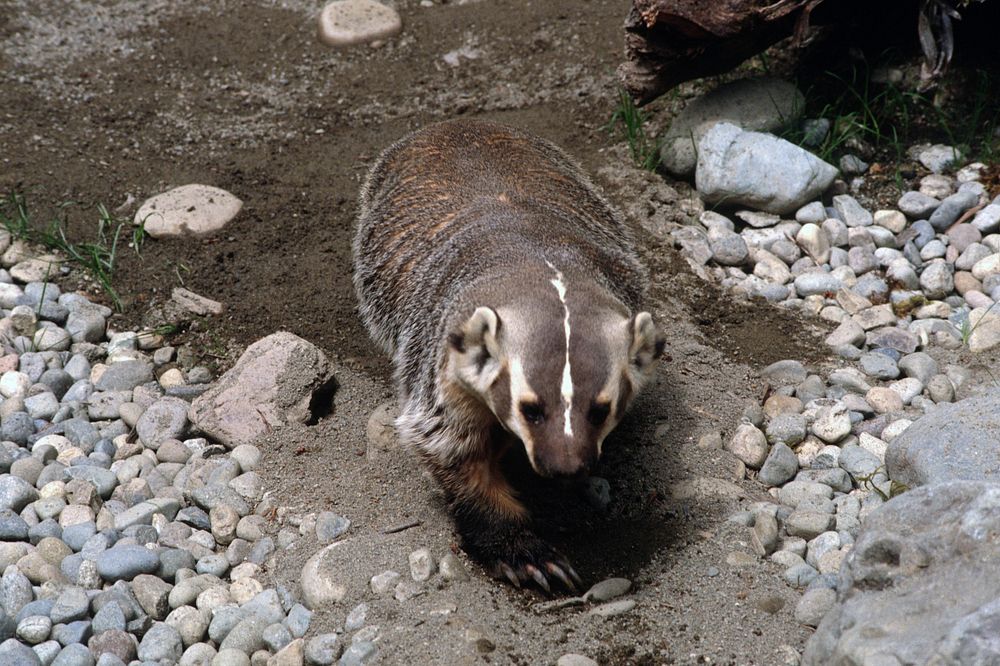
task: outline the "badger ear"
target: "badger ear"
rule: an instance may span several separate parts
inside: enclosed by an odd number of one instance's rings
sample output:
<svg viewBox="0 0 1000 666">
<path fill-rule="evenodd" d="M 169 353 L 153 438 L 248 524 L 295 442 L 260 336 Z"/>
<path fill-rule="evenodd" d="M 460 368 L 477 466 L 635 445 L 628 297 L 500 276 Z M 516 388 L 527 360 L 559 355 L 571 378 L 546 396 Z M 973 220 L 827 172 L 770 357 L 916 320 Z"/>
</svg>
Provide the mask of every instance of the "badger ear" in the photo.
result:
<svg viewBox="0 0 1000 666">
<path fill-rule="evenodd" d="M 500 319 L 496 312 L 488 307 L 478 307 L 459 329 L 449 334 L 448 339 L 453 369 L 460 381 L 476 391 L 485 392 L 496 378 L 500 370 L 500 353 L 497 337 L 500 326 Z"/>
<path fill-rule="evenodd" d="M 641 373 L 645 373 L 662 354 L 665 346 L 665 339 L 657 330 L 652 320 L 650 313 L 643 311 L 634 316 L 629 323 L 632 339 L 629 351 L 629 363 Z"/>
</svg>

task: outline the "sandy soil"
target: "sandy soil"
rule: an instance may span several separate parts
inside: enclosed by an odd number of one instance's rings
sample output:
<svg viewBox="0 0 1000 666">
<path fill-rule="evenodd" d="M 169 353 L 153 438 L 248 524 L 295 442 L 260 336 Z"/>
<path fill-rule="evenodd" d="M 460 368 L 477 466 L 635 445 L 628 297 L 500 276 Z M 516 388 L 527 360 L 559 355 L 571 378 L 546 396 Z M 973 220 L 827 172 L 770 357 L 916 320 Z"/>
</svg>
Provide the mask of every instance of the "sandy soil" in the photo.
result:
<svg viewBox="0 0 1000 666">
<path fill-rule="evenodd" d="M 364 588 L 369 577 L 389 568 L 405 573 L 407 553 L 425 545 L 439 557 L 458 546 L 441 501 L 414 459 L 401 450 L 367 452 L 366 426 L 373 408 L 391 398 L 387 364 L 370 345 L 356 317 L 350 278 L 350 233 L 359 180 L 376 152 L 407 131 L 430 121 L 465 114 L 517 123 L 557 142 L 576 155 L 630 214 L 645 206 L 650 177 L 634 169 L 604 128 L 615 102 L 614 68 L 620 58 L 625 1 L 570 0 L 397 3 L 405 24 L 403 36 L 380 47 L 333 51 L 320 46 L 313 35 L 316 5 L 308 1 L 65 3 L 48 0 L 0 0 L 0 191 L 23 191 L 42 218 L 64 201 L 85 202 L 67 210 L 75 234 L 91 233 L 96 201 L 131 212 L 146 197 L 176 185 L 197 181 L 225 188 L 245 200 L 243 212 L 221 235 L 195 241 L 147 241 L 140 256 L 125 250 L 116 283 L 127 305 L 116 326 L 134 326 L 178 284 L 225 303 L 227 313 L 178 337 L 212 342 L 224 366 L 226 354 L 278 329 L 290 330 L 321 346 L 337 364 L 339 385 L 333 413 L 315 425 L 277 431 L 263 442 L 268 480 L 280 503 L 299 512 L 333 510 L 353 520 L 344 575 L 355 585 L 351 603 L 321 610 L 314 631 L 336 629 L 357 600 L 371 603 L 369 621 L 379 625 L 381 663 L 553 663 L 560 654 L 579 651 L 607 664 L 779 664 L 800 649 L 808 635 L 791 617 L 798 593 L 782 582 L 780 567 L 749 557 L 749 531 L 724 520 L 741 505 L 766 496 L 727 453 L 694 445 L 705 431 L 730 432 L 747 400 L 759 400 L 765 389 L 755 371 L 782 357 L 823 364 L 822 345 L 811 325 L 777 309 L 736 305 L 694 276 L 674 249 L 643 232 L 644 252 L 654 274 L 649 305 L 667 332 L 669 361 L 610 442 L 599 474 L 611 482 L 612 505 L 599 515 L 571 488 L 536 487 L 543 514 L 565 516 L 550 532 L 590 583 L 614 574 L 633 579 L 636 610 L 602 621 L 577 608 L 537 614 L 538 595 L 500 586 L 467 561 L 472 580 L 445 586 L 401 604 L 392 598 L 377 600 Z M 317 543 L 304 539 L 281 555 L 274 579 L 291 583 Z M 420 527 L 385 536 L 382 528 L 418 518 Z M 442 57 L 459 49 L 474 56 L 449 66 Z"/>
</svg>

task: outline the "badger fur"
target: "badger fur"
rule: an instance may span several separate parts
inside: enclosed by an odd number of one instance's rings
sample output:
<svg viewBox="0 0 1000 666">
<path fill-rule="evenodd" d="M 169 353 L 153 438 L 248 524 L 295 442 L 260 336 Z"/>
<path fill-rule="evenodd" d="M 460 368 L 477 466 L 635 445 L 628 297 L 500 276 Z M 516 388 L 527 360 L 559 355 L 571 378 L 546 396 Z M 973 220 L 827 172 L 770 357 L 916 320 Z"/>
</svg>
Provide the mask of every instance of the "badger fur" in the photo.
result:
<svg viewBox="0 0 1000 666">
<path fill-rule="evenodd" d="M 402 441 L 413 448 L 445 490 L 466 552 L 518 585 L 531 580 L 548 590 L 550 576 L 571 587 L 576 575 L 566 560 L 531 531 L 528 513 L 504 477 L 498 461 L 511 444 L 522 443 L 533 470 L 546 477 L 584 474 L 598 460 L 603 441 L 651 374 L 664 345 L 648 313 L 638 309 L 648 280 L 627 227 L 574 161 L 553 144 L 518 129 L 490 122 L 459 120 L 428 126 L 391 145 L 375 162 L 362 189 L 354 248 L 354 280 L 361 318 L 374 341 L 391 357 L 401 412 L 396 425 Z"/>
</svg>

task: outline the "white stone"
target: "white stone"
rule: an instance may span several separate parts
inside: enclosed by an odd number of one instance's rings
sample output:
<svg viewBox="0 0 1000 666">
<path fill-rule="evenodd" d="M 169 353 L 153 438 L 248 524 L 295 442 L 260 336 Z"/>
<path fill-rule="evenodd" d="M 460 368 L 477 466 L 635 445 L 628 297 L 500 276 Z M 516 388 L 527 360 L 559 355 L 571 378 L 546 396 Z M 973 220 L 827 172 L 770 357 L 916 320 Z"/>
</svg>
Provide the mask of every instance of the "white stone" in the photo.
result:
<svg viewBox="0 0 1000 666">
<path fill-rule="evenodd" d="M 335 0 L 324 7 L 319 16 L 318 31 L 319 40 L 330 46 L 343 47 L 383 40 L 398 34 L 403 27 L 399 14 L 392 8 L 374 0 Z"/>
<path fill-rule="evenodd" d="M 907 220 L 905 216 L 901 211 L 895 210 L 878 210 L 873 214 L 874 224 L 886 229 L 894 233 L 898 234 L 905 228 Z"/>
<path fill-rule="evenodd" d="M 135 225 L 142 225 L 147 234 L 155 238 L 164 238 L 194 236 L 209 234 L 221 229 L 234 217 L 238 214 L 242 206 L 242 202 L 230 193 L 215 187 L 197 184 L 189 184 L 168 191 L 152 197 L 142 204 L 134 219 Z"/>
<path fill-rule="evenodd" d="M 989 275 L 1000 274 L 1000 252 L 986 257 L 975 263 L 971 270 L 973 277 L 981 281 L 985 280 Z"/>
<path fill-rule="evenodd" d="M 731 205 L 746 205 L 762 211 L 780 214 L 793 212 L 803 205 L 818 198 L 831 184 L 837 173 L 837 169 L 796 145 L 768 134 L 744 131 L 730 123 L 718 123 L 707 132 L 699 143 L 695 181 L 700 195 L 706 203 L 725 203 Z M 768 174 L 762 179 L 759 174 Z"/>
<path fill-rule="evenodd" d="M 812 433 L 820 439 L 829 444 L 837 443 L 851 432 L 851 422 L 847 407 L 839 401 L 836 405 L 820 408 L 811 429 Z"/>
<path fill-rule="evenodd" d="M 816 224 L 810 223 L 804 225 L 799 231 L 795 239 L 799 246 L 818 264 L 823 264 L 829 261 L 831 248 L 827 234 Z"/>
<path fill-rule="evenodd" d="M 975 353 L 983 352 L 1000 346 L 1000 315 L 994 307 L 992 311 L 985 308 L 978 308 L 969 313 L 969 321 L 972 332 L 968 340 L 969 349 Z"/>
</svg>

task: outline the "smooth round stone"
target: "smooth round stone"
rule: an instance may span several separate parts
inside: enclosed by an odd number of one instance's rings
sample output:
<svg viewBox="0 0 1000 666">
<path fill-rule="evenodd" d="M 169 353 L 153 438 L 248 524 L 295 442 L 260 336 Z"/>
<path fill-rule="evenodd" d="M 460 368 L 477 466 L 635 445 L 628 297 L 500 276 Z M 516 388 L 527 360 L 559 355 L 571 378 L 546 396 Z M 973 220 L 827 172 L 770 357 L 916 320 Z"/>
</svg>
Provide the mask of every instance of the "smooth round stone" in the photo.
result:
<svg viewBox="0 0 1000 666">
<path fill-rule="evenodd" d="M 591 587 L 583 596 L 584 600 L 601 603 L 627 594 L 630 590 L 633 584 L 630 580 L 623 578 L 609 578 L 598 583 Z"/>
<path fill-rule="evenodd" d="M 390 7 L 374 0 L 335 0 L 323 8 L 319 16 L 318 34 L 320 41 L 330 46 L 344 47 L 384 40 L 397 34 L 402 30 L 402 23 L 398 13 Z"/>
<path fill-rule="evenodd" d="M 144 202 L 135 215 L 135 224 L 142 224 L 146 232 L 155 238 L 197 236 L 215 232 L 223 228 L 241 210 L 242 202 L 227 191 L 215 187 L 198 184 L 188 184 L 155 196 Z M 131 334 L 131 349 L 136 347 L 135 334 Z"/>
<path fill-rule="evenodd" d="M 836 602 L 836 591 L 826 588 L 816 588 L 807 591 L 800 600 L 795 609 L 794 616 L 796 621 L 803 625 L 811 627 L 817 627 L 822 619 Z"/>
<path fill-rule="evenodd" d="M 87 647 L 82 644 L 77 643 L 75 644 L 69 644 L 62 648 L 56 657 L 51 663 L 51 666 L 94 666 L 95 662 L 94 658 Z"/>
<path fill-rule="evenodd" d="M 335 633 L 328 633 L 315 636 L 306 642 L 305 651 L 306 662 L 318 666 L 328 666 L 333 664 L 340 655 L 343 649 L 339 636 Z"/>
<path fill-rule="evenodd" d="M 36 616 L 30 616 L 18 623 L 16 631 L 17 637 L 29 644 L 34 645 L 41 643 L 47 639 L 51 633 L 53 622 L 48 616 L 34 615 Z"/>
<path fill-rule="evenodd" d="M 795 278 L 794 284 L 796 291 L 800 297 L 804 297 L 812 295 L 820 295 L 830 293 L 835 293 L 844 286 L 841 280 L 827 273 L 820 272 L 804 273 Z"/>
<path fill-rule="evenodd" d="M 726 448 L 745 464 L 753 469 L 757 469 L 765 462 L 768 452 L 768 444 L 764 433 L 752 425 L 743 423 L 738 426 L 733 436 L 728 443 Z"/>
<path fill-rule="evenodd" d="M 871 352 L 862 355 L 859 361 L 860 368 L 867 376 L 882 380 L 889 380 L 897 378 L 900 374 L 899 369 L 895 361 L 887 355 L 875 352 Z"/>
<path fill-rule="evenodd" d="M 224 555 L 216 554 L 212 554 L 199 559 L 196 566 L 196 571 L 201 574 L 209 574 L 220 578 L 224 576 L 230 567 L 229 563 Z"/>
<path fill-rule="evenodd" d="M 134 545 L 115 546 L 102 552 L 96 557 L 97 570 L 101 577 L 107 581 L 126 580 L 131 580 L 140 574 L 150 574 L 156 572 L 160 565 L 160 560 L 156 553 L 142 546 Z"/>
<path fill-rule="evenodd" d="M 784 443 L 778 442 L 773 446 L 758 475 L 758 479 L 767 486 L 778 486 L 794 477 L 799 468 L 799 462 L 795 453 Z"/>
<path fill-rule="evenodd" d="M 174 663 L 178 661 L 183 653 L 183 646 L 180 634 L 171 626 L 163 622 L 156 622 L 144 635 L 138 647 L 138 659 L 145 661 Z"/>
<path fill-rule="evenodd" d="M 212 666 L 251 666 L 251 662 L 250 658 L 246 653 L 236 649 L 228 648 L 220 649 L 211 662 Z"/>
</svg>

